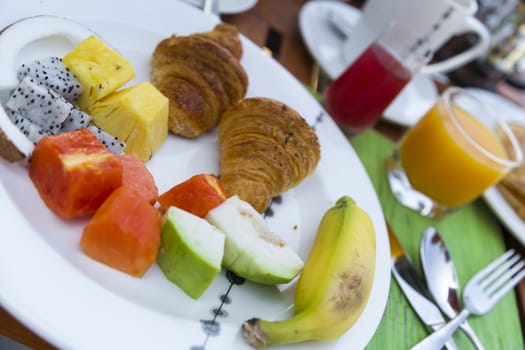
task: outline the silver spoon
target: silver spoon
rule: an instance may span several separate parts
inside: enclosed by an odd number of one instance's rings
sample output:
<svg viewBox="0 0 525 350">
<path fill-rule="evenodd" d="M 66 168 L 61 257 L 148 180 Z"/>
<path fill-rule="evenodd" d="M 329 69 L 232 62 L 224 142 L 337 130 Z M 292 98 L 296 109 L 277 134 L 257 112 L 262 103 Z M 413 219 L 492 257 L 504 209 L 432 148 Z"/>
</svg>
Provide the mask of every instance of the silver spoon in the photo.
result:
<svg viewBox="0 0 525 350">
<path fill-rule="evenodd" d="M 423 232 L 420 249 L 420 255 L 422 267 L 429 290 L 440 309 L 450 318 L 454 318 L 461 310 L 459 291 L 459 287 L 456 270 L 448 249 L 438 231 L 434 227 L 429 227 Z M 485 350 L 483 345 L 466 320 L 460 327 L 471 340 L 478 350 Z"/>
</svg>

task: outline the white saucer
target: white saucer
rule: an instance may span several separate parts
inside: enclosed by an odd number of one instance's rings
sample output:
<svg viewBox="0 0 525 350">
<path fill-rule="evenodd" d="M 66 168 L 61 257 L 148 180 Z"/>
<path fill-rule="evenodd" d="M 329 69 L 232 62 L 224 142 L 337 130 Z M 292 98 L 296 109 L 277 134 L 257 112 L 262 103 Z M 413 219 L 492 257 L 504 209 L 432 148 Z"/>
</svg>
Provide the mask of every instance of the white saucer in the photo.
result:
<svg viewBox="0 0 525 350">
<path fill-rule="evenodd" d="M 327 18 L 330 11 L 337 11 L 347 22 L 349 26 L 355 25 L 361 15 L 361 11 L 340 1 L 310 1 L 302 7 L 299 16 L 299 24 L 302 36 L 311 54 L 319 64 L 321 68 L 331 79 L 335 79 L 345 70 L 346 66 L 340 50 L 344 39 L 343 35 L 337 32 L 329 23 Z M 413 125 L 432 105 L 438 96 L 437 88 L 427 75 L 417 75 L 405 88 L 386 110 L 384 114 L 385 119 L 406 126 Z"/>
<path fill-rule="evenodd" d="M 257 4 L 257 0 L 216 0 L 219 4 L 219 10 L 220 14 L 233 14 L 243 12 L 248 10 Z M 203 0 L 182 0 L 194 6 L 198 7 L 202 6 Z"/>
</svg>

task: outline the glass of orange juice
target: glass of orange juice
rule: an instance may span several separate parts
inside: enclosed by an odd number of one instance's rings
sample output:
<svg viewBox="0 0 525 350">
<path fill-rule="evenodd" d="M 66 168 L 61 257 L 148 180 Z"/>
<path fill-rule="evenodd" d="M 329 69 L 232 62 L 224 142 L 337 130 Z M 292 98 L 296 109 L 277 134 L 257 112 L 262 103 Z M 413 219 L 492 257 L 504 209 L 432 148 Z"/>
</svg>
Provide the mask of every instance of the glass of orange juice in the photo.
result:
<svg viewBox="0 0 525 350">
<path fill-rule="evenodd" d="M 446 90 L 427 113 L 405 133 L 392 154 L 387 159 L 387 174 L 391 190 L 399 202 L 405 206 L 417 211 L 424 216 L 436 218 L 444 216 L 451 211 L 468 203 L 477 198 L 487 189 L 498 182 L 513 168 L 521 164 L 523 155 L 515 137 L 506 123 L 477 98 L 461 88 L 453 87 Z M 506 149 L 503 144 L 512 146 Z"/>
</svg>

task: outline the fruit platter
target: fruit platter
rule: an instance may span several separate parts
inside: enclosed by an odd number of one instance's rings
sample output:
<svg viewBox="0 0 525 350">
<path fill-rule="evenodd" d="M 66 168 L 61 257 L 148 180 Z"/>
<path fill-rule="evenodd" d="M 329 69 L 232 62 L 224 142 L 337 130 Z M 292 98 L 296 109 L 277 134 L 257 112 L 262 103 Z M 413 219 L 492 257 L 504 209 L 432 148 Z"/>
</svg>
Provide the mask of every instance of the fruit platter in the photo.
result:
<svg viewBox="0 0 525 350">
<path fill-rule="evenodd" d="M 220 72 L 234 77 L 221 96 L 216 88 L 213 97 L 217 103 L 206 116 L 213 126 L 192 125 L 191 130 L 171 113 L 173 100 L 182 105 L 187 96 L 171 95 L 164 89 L 184 83 L 163 77 L 164 73 L 184 75 L 184 80 L 195 79 L 196 59 L 189 71 L 168 61 L 170 57 L 185 58 L 206 45 L 220 20 L 183 3 L 156 0 L 137 4 L 123 12 L 124 1 L 83 3 L 37 0 L 22 3 L 1 2 L 0 39 L 0 124 L 8 142 L 15 145 L 15 159 L 0 159 L 0 205 L 3 229 L 0 238 L 0 304 L 24 324 L 59 348 L 93 349 L 138 348 L 175 349 L 250 349 L 247 339 L 252 327 L 265 327 L 268 334 L 276 321 L 293 319 L 300 309 L 309 311 L 308 324 L 318 333 L 291 340 L 285 324 L 279 324 L 274 348 L 303 349 L 363 349 L 378 328 L 386 303 L 390 281 L 389 247 L 383 214 L 372 184 L 350 144 L 315 99 L 287 71 L 241 34 L 242 53 Z M 290 123 L 270 122 L 276 127 L 294 126 L 294 134 L 286 132 L 286 144 L 314 145 L 307 158 L 293 157 L 293 174 L 301 180 L 281 179 L 282 169 L 267 178 L 288 185 L 275 192 L 244 200 L 260 189 L 249 181 L 249 190 L 237 194 L 235 179 L 250 166 L 242 156 L 253 140 L 237 139 L 243 118 L 250 118 L 249 135 L 258 135 L 254 129 L 258 116 L 292 118 Z M 341 288 L 317 285 L 323 274 L 310 256 L 342 256 L 351 251 L 362 251 L 370 268 L 360 274 L 367 296 L 340 331 L 323 324 L 339 323 L 337 314 L 318 312 L 327 307 L 309 307 L 323 290 Z M 45 83 L 32 84 L 44 72 L 53 71 L 71 95 L 47 97 L 40 105 L 57 105 L 46 125 L 32 118 L 33 101 L 48 93 L 39 90 Z M 108 57 L 115 72 L 103 74 L 121 82 L 109 92 L 110 82 L 93 79 L 93 68 L 86 68 L 86 54 L 96 52 L 96 61 Z M 123 232 L 122 208 L 126 208 L 125 223 L 138 234 L 133 241 L 123 238 L 109 239 L 100 235 L 101 227 Z M 363 234 L 345 234 L 348 250 L 339 249 L 330 239 L 321 239 L 321 232 L 337 232 L 339 225 Z M 79 163 L 96 164 L 96 176 L 87 177 L 73 170 Z M 135 110 L 148 111 L 149 119 L 128 121 Z M 76 83 L 64 83 L 68 71 L 78 77 L 82 91 L 75 90 Z M 188 244 L 178 256 L 171 248 L 181 242 Z M 336 266 L 360 265 L 341 257 Z M 238 258 L 231 258 L 233 250 L 245 244 Z M 256 243 L 245 243 L 253 227 L 253 233 Z M 256 138 L 261 145 L 269 141 L 262 135 Z M 234 97 L 243 103 L 227 105 Z M 219 126 L 213 115 L 222 114 Z M 228 161 L 226 154 L 242 158 Z M 114 253 L 116 247 L 129 254 Z M 59 72 L 62 63 L 69 69 Z M 21 125 L 17 133 L 8 131 Z"/>
</svg>

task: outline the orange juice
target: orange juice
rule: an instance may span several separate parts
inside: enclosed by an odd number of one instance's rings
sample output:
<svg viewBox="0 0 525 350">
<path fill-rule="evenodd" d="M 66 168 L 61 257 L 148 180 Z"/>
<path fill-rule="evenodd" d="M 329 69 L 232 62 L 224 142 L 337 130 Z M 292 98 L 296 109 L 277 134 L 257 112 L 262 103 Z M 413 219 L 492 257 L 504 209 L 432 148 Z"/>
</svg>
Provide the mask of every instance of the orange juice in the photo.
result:
<svg viewBox="0 0 525 350">
<path fill-rule="evenodd" d="M 401 141 L 399 148 L 399 155 L 402 166 L 413 188 L 425 194 L 437 202 L 450 208 L 454 208 L 467 203 L 479 196 L 488 188 L 500 180 L 508 170 L 508 166 L 497 159 L 507 159 L 504 149 L 496 137 L 485 125 L 463 110 L 456 106 L 452 106 L 455 116 L 451 116 L 441 99 L 432 107 L 414 127 L 410 129 Z"/>
</svg>

